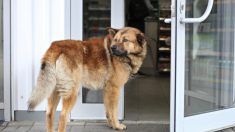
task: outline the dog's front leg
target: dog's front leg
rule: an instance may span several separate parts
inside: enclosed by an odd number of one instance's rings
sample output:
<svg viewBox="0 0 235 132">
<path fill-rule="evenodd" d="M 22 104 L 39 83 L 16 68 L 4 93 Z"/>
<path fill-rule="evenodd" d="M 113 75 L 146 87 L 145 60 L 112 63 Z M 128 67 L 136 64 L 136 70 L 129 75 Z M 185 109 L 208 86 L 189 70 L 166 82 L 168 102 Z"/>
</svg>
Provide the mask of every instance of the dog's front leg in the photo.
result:
<svg viewBox="0 0 235 132">
<path fill-rule="evenodd" d="M 120 93 L 120 88 L 118 87 L 109 87 L 107 86 L 104 90 L 104 102 L 106 110 L 106 114 L 108 125 L 114 129 L 121 130 L 126 129 L 126 126 L 124 124 L 120 124 L 118 120 L 118 101 Z"/>
</svg>

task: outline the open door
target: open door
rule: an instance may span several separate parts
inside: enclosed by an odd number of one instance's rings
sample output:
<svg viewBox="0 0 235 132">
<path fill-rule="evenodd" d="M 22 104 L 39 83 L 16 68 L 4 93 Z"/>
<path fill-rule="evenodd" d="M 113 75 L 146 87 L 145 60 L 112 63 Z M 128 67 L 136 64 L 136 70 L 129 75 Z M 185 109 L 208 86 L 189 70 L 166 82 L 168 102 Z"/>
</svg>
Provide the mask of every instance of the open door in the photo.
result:
<svg viewBox="0 0 235 132">
<path fill-rule="evenodd" d="M 235 125 L 235 110 L 234 106 L 235 102 L 235 71 L 234 67 L 235 51 L 235 0 L 172 0 L 172 18 L 165 21 L 172 23 L 172 58 L 173 62 L 171 66 L 172 70 L 171 81 L 171 132 L 201 132 L 218 130 Z"/>
<path fill-rule="evenodd" d="M 70 22 L 70 38 L 72 39 L 81 40 L 93 37 L 103 36 L 107 34 L 106 27 L 120 28 L 124 27 L 124 0 L 70 0 L 71 3 L 67 3 L 68 6 L 70 6 L 70 11 L 71 15 Z M 71 113 L 71 119 L 106 119 L 105 111 L 103 103 L 103 95 L 102 90 L 96 91 L 91 91 L 85 88 L 81 88 L 79 95 L 78 100 Z M 118 116 L 120 120 L 124 118 L 124 90 L 121 90 L 121 95 L 119 101 L 118 111 L 120 112 Z"/>
</svg>

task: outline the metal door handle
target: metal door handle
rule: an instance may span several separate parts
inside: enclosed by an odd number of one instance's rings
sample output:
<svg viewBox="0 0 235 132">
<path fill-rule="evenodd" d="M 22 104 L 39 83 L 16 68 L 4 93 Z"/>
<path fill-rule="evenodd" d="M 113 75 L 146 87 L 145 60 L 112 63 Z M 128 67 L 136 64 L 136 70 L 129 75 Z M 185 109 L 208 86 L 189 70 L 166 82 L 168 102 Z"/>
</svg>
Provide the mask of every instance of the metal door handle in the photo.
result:
<svg viewBox="0 0 235 132">
<path fill-rule="evenodd" d="M 173 17 L 177 16 L 175 15 L 176 13 L 175 8 L 175 4 L 173 2 L 171 5 L 171 17 L 175 16 Z M 163 21 L 166 23 L 171 23 L 172 19 L 171 18 L 167 18 Z"/>
<path fill-rule="evenodd" d="M 180 21 L 182 23 L 200 23 L 204 21 L 209 15 L 211 11 L 213 6 L 214 0 L 208 0 L 208 3 L 207 8 L 203 15 L 201 17 L 197 18 L 181 18 Z M 168 18 L 163 21 L 166 23 L 171 23 L 171 18 Z"/>
<path fill-rule="evenodd" d="M 180 21 L 182 23 L 201 23 L 202 22 L 209 16 L 213 6 L 214 0 L 208 0 L 208 3 L 207 8 L 203 15 L 201 17 L 197 18 L 181 18 Z"/>
<path fill-rule="evenodd" d="M 166 23 L 171 23 L 171 18 L 168 18 L 163 21 Z"/>
</svg>

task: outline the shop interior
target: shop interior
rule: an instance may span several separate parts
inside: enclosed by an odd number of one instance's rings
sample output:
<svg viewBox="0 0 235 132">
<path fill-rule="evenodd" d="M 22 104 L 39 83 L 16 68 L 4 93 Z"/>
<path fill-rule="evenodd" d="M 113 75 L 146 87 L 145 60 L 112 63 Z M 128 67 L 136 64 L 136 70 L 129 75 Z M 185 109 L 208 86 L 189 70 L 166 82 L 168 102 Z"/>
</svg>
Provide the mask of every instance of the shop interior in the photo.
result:
<svg viewBox="0 0 235 132">
<path fill-rule="evenodd" d="M 170 24 L 163 23 L 165 18 L 169 18 L 171 14 L 170 7 L 170 0 L 166 0 L 162 2 L 158 0 L 126 0 L 125 7 L 125 14 L 126 26 L 134 27 L 139 29 L 144 32 L 147 39 L 148 45 L 148 50 L 147 55 L 141 68 L 138 74 L 129 81 L 125 87 L 125 120 L 144 121 L 153 121 L 160 124 L 168 124 L 170 117 L 170 66 L 171 46 L 170 39 L 171 31 Z"/>
<path fill-rule="evenodd" d="M 210 16 L 200 24 L 186 24 L 185 29 L 185 73 L 181 73 L 185 75 L 185 94 L 184 115 L 189 116 L 229 108 L 234 106 L 234 97 L 235 93 L 233 87 L 234 77 L 234 30 L 229 30 L 234 28 L 234 19 L 233 15 L 234 9 L 234 2 L 215 0 Z M 130 26 L 138 28 L 144 32 L 148 40 L 148 54 L 139 73 L 134 79 L 129 81 L 125 88 L 125 120 L 154 121 L 165 123 L 169 122 L 170 104 L 170 75 L 171 35 L 170 37 L 171 29 L 170 24 L 164 23 L 164 19 L 169 18 L 171 14 L 170 10 L 171 0 L 127 0 L 125 5 L 126 11 L 126 26 Z M 186 18 L 195 18 L 201 16 L 204 12 L 208 2 L 201 0 L 188 0 L 186 3 Z M 222 14 L 226 14 L 225 17 L 221 17 Z"/>
</svg>

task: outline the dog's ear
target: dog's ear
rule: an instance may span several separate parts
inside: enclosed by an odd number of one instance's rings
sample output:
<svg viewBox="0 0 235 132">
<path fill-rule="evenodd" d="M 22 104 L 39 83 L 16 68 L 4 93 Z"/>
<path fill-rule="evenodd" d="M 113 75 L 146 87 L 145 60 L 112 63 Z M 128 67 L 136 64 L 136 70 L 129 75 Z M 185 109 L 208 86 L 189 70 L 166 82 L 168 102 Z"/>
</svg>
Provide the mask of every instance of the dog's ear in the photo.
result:
<svg viewBox="0 0 235 132">
<path fill-rule="evenodd" d="M 111 36 L 114 37 L 115 35 L 119 30 L 120 29 L 116 29 L 109 27 L 106 28 L 106 29 Z"/>
<path fill-rule="evenodd" d="M 143 45 L 147 42 L 145 37 L 143 33 L 140 33 L 136 35 L 137 42 L 142 46 Z"/>
</svg>

